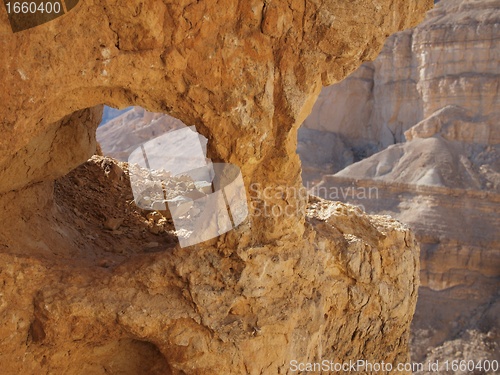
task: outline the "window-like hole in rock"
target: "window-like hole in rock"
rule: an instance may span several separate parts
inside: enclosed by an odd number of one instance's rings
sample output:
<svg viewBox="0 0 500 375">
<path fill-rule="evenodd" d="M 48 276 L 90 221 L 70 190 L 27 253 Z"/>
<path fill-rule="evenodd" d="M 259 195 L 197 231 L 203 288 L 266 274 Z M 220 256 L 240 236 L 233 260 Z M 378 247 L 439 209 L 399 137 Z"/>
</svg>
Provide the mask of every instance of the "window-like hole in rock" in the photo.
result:
<svg viewBox="0 0 500 375">
<path fill-rule="evenodd" d="M 81 233 L 74 238 L 82 238 L 81 249 L 95 254 L 98 264 L 103 267 L 111 267 L 130 255 L 168 250 L 179 243 L 172 218 L 168 209 L 160 209 L 139 207 L 135 202 L 133 190 L 130 181 L 130 170 L 128 160 L 130 154 L 142 144 L 162 134 L 187 127 L 181 121 L 167 115 L 149 112 L 139 107 L 131 107 L 121 110 L 105 107 L 102 121 L 97 130 L 96 135 L 98 143 L 96 154 L 85 163 L 58 180 L 55 185 L 55 200 L 60 208 L 60 214 L 66 216 L 65 221 L 73 224 L 74 229 Z M 186 187 L 192 193 L 188 181 L 177 181 L 178 188 Z M 206 143 L 200 135 L 200 143 L 206 148 Z"/>
<path fill-rule="evenodd" d="M 140 107 L 131 107 L 121 110 L 105 107 L 102 121 L 97 130 L 98 152 L 84 166 L 77 169 L 64 179 L 83 188 L 76 196 L 83 197 L 88 193 L 88 198 L 80 203 L 99 207 L 86 207 L 86 216 L 91 216 L 106 229 L 105 235 L 113 234 L 117 237 L 125 236 L 132 245 L 128 248 L 143 251 L 160 251 L 173 247 L 178 243 L 182 247 L 194 245 L 219 236 L 241 224 L 248 214 L 246 196 L 241 171 L 233 164 L 212 162 L 207 156 L 207 138 L 198 133 L 194 126 L 188 126 L 166 114 L 149 112 Z M 75 194 L 59 194 L 63 200 L 68 196 L 74 199 Z M 64 184 L 58 183 L 58 189 L 63 190 Z"/>
</svg>

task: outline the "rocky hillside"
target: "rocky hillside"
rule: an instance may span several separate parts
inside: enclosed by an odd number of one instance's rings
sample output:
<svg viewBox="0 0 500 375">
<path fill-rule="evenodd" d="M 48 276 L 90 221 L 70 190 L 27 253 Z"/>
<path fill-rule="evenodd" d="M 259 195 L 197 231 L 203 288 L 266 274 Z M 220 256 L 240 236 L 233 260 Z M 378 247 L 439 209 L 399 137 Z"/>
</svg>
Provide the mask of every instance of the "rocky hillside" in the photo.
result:
<svg viewBox="0 0 500 375">
<path fill-rule="evenodd" d="M 14 33 L 4 7 L 0 7 L 0 78 L 3 89 L 0 93 L 0 259 L 0 357 L 3 374 L 273 374 L 293 372 L 292 361 L 304 364 L 325 359 L 346 362 L 359 359 L 396 364 L 409 361 L 409 329 L 415 307 L 418 287 L 419 249 L 411 230 L 392 219 L 366 215 L 351 206 L 314 199 L 309 203 L 301 193 L 300 160 L 296 154 L 297 130 L 310 111 L 322 87 L 342 79 L 363 62 L 375 58 L 389 34 L 418 24 L 433 1 L 380 0 L 347 2 L 343 0 L 272 1 L 122 1 L 103 0 L 98 2 L 80 2 L 68 14 L 36 27 Z M 141 106 L 152 112 L 167 113 L 194 127 L 208 139 L 207 157 L 238 166 L 246 186 L 249 215 L 237 228 L 204 243 L 181 249 L 172 236 L 171 221 L 160 212 L 139 210 L 131 201 L 128 165 L 94 155 L 96 128 L 101 121 L 102 103 L 117 108 Z"/>
<path fill-rule="evenodd" d="M 131 152 L 141 144 L 164 133 L 187 126 L 179 120 L 171 116 L 163 114 L 149 112 L 140 107 L 133 107 L 127 111 L 110 118 L 97 128 L 96 137 L 104 154 L 121 161 L 127 161 Z"/>
<path fill-rule="evenodd" d="M 431 11 L 424 22 L 414 29 L 397 33 L 389 38 L 375 61 L 364 64 L 341 83 L 323 89 L 312 113 L 303 124 L 303 128 L 335 133 L 355 156 L 359 160 L 382 150 L 393 144 L 407 140 L 404 133 L 425 119 L 425 122 L 408 133 L 410 138 L 415 131 L 422 134 L 425 127 L 435 128 L 437 122 L 443 122 L 443 129 L 426 129 L 432 134 L 446 134 L 450 137 L 476 143 L 493 145 L 500 143 L 500 132 L 498 122 L 500 115 L 500 104 L 498 71 L 499 51 L 498 0 L 443 0 Z M 349 164 L 337 165 L 333 174 Z M 453 127 L 446 123 L 452 121 Z"/>
<path fill-rule="evenodd" d="M 128 107 L 120 110 L 121 109 L 116 109 L 111 107 L 105 106 L 103 110 L 102 118 L 101 122 L 99 126 L 103 126 L 102 125 L 107 123 L 113 119 L 123 114 L 131 109 L 132 109 L 132 107 Z"/>
<path fill-rule="evenodd" d="M 342 83 L 325 88 L 299 135 L 299 150 L 305 163 L 303 176 L 307 182 L 322 180 L 315 191 L 319 195 L 361 205 L 369 212 L 391 215 L 406 223 L 415 230 L 422 247 L 420 296 L 414 323 L 414 358 L 420 360 L 447 355 L 463 360 L 464 352 L 451 353 L 443 348 L 458 347 L 457 342 L 472 337 L 477 341 L 485 340 L 480 346 L 484 357 L 498 358 L 500 302 L 498 294 L 500 283 L 500 109 L 500 73 L 498 66 L 500 47 L 500 0 L 441 0 L 417 28 L 390 36 L 377 60 L 365 64 Z M 330 159 L 312 159 L 310 155 L 333 155 Z M 322 168 L 332 175 L 321 176 Z M 328 145 L 325 139 L 334 140 Z"/>
</svg>

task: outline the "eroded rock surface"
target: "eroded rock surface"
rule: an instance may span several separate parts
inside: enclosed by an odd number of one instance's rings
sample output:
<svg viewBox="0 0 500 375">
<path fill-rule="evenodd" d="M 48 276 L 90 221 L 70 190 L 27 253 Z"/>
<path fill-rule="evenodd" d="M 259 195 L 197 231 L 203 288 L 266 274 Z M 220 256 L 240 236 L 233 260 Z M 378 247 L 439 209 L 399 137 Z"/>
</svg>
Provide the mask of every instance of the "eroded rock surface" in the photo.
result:
<svg viewBox="0 0 500 375">
<path fill-rule="evenodd" d="M 324 177 L 317 190 L 318 195 L 360 205 L 371 213 L 388 214 L 407 224 L 414 230 L 422 246 L 420 295 L 414 322 L 414 359 L 464 360 L 464 352 L 451 353 L 450 348 L 458 348 L 472 336 L 475 343 L 487 337 L 475 357 L 471 345 L 466 349 L 470 359 L 480 358 L 485 350 L 489 359 L 498 358 L 500 340 L 497 332 L 500 276 L 500 143 L 499 110 L 500 106 L 498 61 L 500 20 L 499 1 L 486 0 L 470 1 L 441 0 L 422 23 L 415 28 L 392 35 L 375 61 L 366 63 L 351 76 L 337 85 L 325 88 L 304 126 L 315 130 L 317 141 L 311 140 L 311 147 L 299 148 L 299 152 L 318 154 L 327 132 L 330 138 L 340 139 L 343 148 L 338 148 L 338 143 L 330 143 L 327 153 L 338 151 L 336 158 L 305 166 L 305 178 L 316 179 L 324 164 L 331 165 L 349 150 L 361 161 L 339 168 L 334 175 Z"/>
<path fill-rule="evenodd" d="M 314 199 L 308 206 L 305 233 L 292 247 L 285 237 L 278 242 L 242 248 L 220 239 L 215 246 L 203 246 L 181 249 L 176 244 L 172 222 L 157 212 L 142 211 L 132 203 L 127 164 L 116 164 L 112 159 L 96 156 L 56 183 L 53 196 L 51 183 L 36 184 L 20 193 L 8 193 L 1 198 L 2 210 L 17 218 L 4 226 L 0 239 L 2 246 L 2 326 L 4 370 L 8 373 L 91 373 L 150 374 L 288 373 L 291 359 L 306 362 L 328 357 L 341 361 L 355 358 L 396 363 L 407 361 L 408 328 L 415 307 L 418 278 L 419 250 L 413 235 L 407 228 L 387 217 L 370 217 L 351 206 Z M 121 225 L 116 230 L 104 229 L 108 218 L 121 219 Z M 26 206 L 13 202 L 13 197 L 20 199 Z M 14 238 L 9 233 L 25 233 Z M 124 173 L 110 173 L 118 168 Z"/>
<path fill-rule="evenodd" d="M 461 137 L 453 135 L 454 139 L 471 137 L 467 140 L 481 143 L 498 144 L 500 131 L 498 123 L 500 103 L 498 69 L 499 52 L 498 41 L 499 16 L 498 12 L 499 0 L 442 0 L 428 14 L 426 20 L 413 29 L 397 33 L 388 38 L 379 56 L 372 62 L 367 62 L 342 82 L 323 89 L 310 116 L 304 123 L 305 128 L 337 133 L 358 156 L 358 160 L 382 150 L 392 144 L 406 141 L 405 132 L 421 121 L 443 117 L 444 121 L 462 122 L 454 125 L 462 129 Z M 444 112 L 445 107 L 456 108 Z"/>
<path fill-rule="evenodd" d="M 343 360 L 361 357 L 374 361 L 407 362 L 408 329 L 415 306 L 418 281 L 418 248 L 410 231 L 393 220 L 367 216 L 347 206 L 316 201 L 306 215 L 306 197 L 292 192 L 300 187 L 300 162 L 296 153 L 296 130 L 310 110 L 322 86 L 344 78 L 362 62 L 374 58 L 388 34 L 414 25 L 433 1 L 243 1 L 119 1 L 81 2 L 71 13 L 38 27 L 12 34 L 3 7 L 0 16 L 1 131 L 0 244 L 2 261 L 1 346 L 2 369 L 8 373 L 80 373 L 155 374 L 288 373 L 291 358 L 304 362 L 328 358 Z M 71 175 L 52 182 L 85 161 L 95 150 L 94 130 L 100 120 L 101 103 L 119 107 L 140 105 L 151 111 L 168 113 L 194 126 L 209 139 L 208 157 L 240 166 L 249 191 L 250 216 L 240 227 L 214 240 L 183 250 L 172 241 L 168 220 L 157 213 L 143 213 L 130 204 L 126 166 L 94 158 Z M 273 207 L 288 215 L 263 215 L 261 209 Z"/>
</svg>

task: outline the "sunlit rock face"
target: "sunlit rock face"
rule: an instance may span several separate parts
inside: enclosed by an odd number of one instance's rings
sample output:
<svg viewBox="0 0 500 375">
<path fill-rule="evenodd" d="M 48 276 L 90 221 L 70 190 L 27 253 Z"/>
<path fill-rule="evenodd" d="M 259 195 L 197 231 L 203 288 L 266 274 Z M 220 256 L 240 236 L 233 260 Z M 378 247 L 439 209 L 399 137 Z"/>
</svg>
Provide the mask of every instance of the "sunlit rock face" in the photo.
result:
<svg viewBox="0 0 500 375">
<path fill-rule="evenodd" d="M 500 136 L 498 121 L 500 104 L 498 70 L 497 62 L 500 58 L 498 43 L 499 16 L 497 10 L 500 5 L 499 0 L 462 1 L 441 1 L 427 16 L 426 20 L 413 29 L 397 33 L 388 38 L 380 54 L 374 62 L 366 63 L 341 83 L 323 89 L 311 115 L 304 123 L 304 127 L 337 133 L 345 138 L 350 146 L 363 157 L 371 155 L 395 143 L 404 141 L 406 131 L 421 121 L 440 114 L 445 107 L 452 106 L 463 112 L 463 120 L 476 123 L 474 132 L 482 134 L 475 136 L 484 138 L 480 143 L 497 144 Z M 491 135 L 484 135 L 483 127 L 490 128 Z M 459 135 L 457 140 L 464 139 Z"/>
<path fill-rule="evenodd" d="M 376 1 L 313 0 L 303 1 L 115 1 L 81 2 L 68 14 L 33 28 L 13 34 L 5 12 L 0 12 L 0 75 L 3 89 L 0 95 L 0 172 L 0 256 L 5 267 L 0 270 L 1 358 L 4 373 L 235 374 L 274 374 L 291 372 L 290 361 L 307 362 L 323 359 L 348 360 L 354 358 L 395 363 L 408 361 L 408 331 L 415 306 L 418 281 L 418 247 L 410 230 L 395 221 L 367 216 L 352 207 L 318 201 L 310 202 L 300 193 L 300 161 L 296 153 L 297 129 L 308 114 L 322 86 L 338 82 L 362 63 L 375 58 L 388 34 L 416 25 L 433 1 L 380 0 Z M 90 157 L 95 149 L 95 130 L 100 121 L 102 103 L 119 108 L 136 105 L 156 113 L 169 113 L 208 138 L 207 158 L 240 167 L 251 212 L 238 228 L 207 242 L 181 250 L 170 222 L 161 212 L 140 210 L 132 201 L 129 166 L 101 156 Z"/>
<path fill-rule="evenodd" d="M 500 136 L 499 54 L 500 4 L 498 0 L 459 1 L 442 0 L 427 15 L 425 21 L 413 29 L 397 33 L 389 38 L 376 60 L 364 64 L 343 82 L 323 89 L 311 115 L 304 123 L 306 140 L 299 144 L 298 152 L 305 155 L 334 155 L 329 159 L 323 160 L 304 157 L 304 179 L 320 182 L 318 193 L 326 198 L 332 191 L 334 199 L 359 204 L 371 213 L 390 214 L 413 228 L 421 245 L 421 287 L 415 322 L 415 354 L 418 359 L 424 358 L 429 348 L 443 346 L 434 352 L 449 355 L 441 360 L 454 359 L 448 348 L 462 345 L 442 344 L 448 340 L 469 340 L 465 330 L 474 329 L 491 333 L 481 347 L 490 348 L 485 355 L 498 358 L 498 348 L 487 340 L 499 341 L 494 329 L 498 328 L 500 261 Z M 344 165 L 338 161 L 351 150 L 356 164 L 344 159 Z M 483 335 L 472 335 L 475 340 Z"/>
</svg>

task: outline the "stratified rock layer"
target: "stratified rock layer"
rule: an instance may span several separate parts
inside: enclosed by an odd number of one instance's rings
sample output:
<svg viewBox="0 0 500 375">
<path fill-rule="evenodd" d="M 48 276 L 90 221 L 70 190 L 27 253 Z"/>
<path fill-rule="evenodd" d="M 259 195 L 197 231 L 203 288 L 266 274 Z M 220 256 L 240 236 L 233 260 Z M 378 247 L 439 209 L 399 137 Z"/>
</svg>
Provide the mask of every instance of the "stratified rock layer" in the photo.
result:
<svg viewBox="0 0 500 375">
<path fill-rule="evenodd" d="M 371 155 L 395 143 L 405 141 L 405 132 L 419 122 L 442 113 L 443 108 L 451 106 L 456 109 L 453 119 L 473 123 L 474 130 L 469 141 L 492 144 L 499 143 L 500 129 L 498 122 L 500 115 L 499 75 L 498 64 L 500 58 L 499 37 L 499 0 L 442 0 L 428 15 L 425 21 L 413 29 L 397 33 L 389 37 L 376 61 L 366 63 L 342 82 L 323 89 L 311 115 L 303 124 L 307 128 L 337 133 L 346 141 L 348 146 L 363 157 Z M 456 116 L 457 112 L 462 112 L 462 116 Z"/>
<path fill-rule="evenodd" d="M 457 347 L 452 340 L 467 339 L 466 330 L 471 329 L 487 333 L 488 342 L 483 343 L 490 359 L 498 357 L 500 340 L 495 330 L 498 325 L 500 270 L 500 139 L 500 72 L 498 68 L 500 45 L 500 0 L 441 0 L 422 23 L 412 30 L 403 31 L 390 37 L 376 61 L 365 64 L 343 82 L 324 89 L 311 115 L 304 123 L 306 135 L 316 131 L 316 140 L 310 139 L 315 155 L 320 153 L 326 139 L 341 139 L 342 147 L 338 147 L 339 142 L 331 142 L 326 152 L 337 155 L 329 160 L 322 160 L 305 167 L 304 177 L 317 180 L 322 165 L 333 165 L 349 150 L 360 162 L 340 167 L 333 176 L 325 176 L 316 191 L 321 196 L 361 205 L 370 213 L 388 214 L 407 224 L 414 230 L 422 247 L 420 296 L 415 319 L 414 360 L 435 359 L 437 353 L 450 355 L 440 360 L 464 359 L 462 353 L 454 354 L 442 348 Z M 443 346 L 433 354 L 429 348 Z"/>
<path fill-rule="evenodd" d="M 309 112 L 322 86 L 342 79 L 364 61 L 374 58 L 388 34 L 414 25 L 433 2 L 396 0 L 346 2 L 342 0 L 274 1 L 106 1 L 82 2 L 66 15 L 38 27 L 13 34 L 3 8 L 0 14 L 0 74 L 3 89 L 0 95 L 1 130 L 0 155 L 1 282 L 1 370 L 7 373 L 224 374 L 273 374 L 290 372 L 289 360 L 305 362 L 328 358 L 339 360 L 361 357 L 375 361 L 400 362 L 408 360 L 408 329 L 415 306 L 418 281 L 418 248 L 409 230 L 385 218 L 371 218 L 346 206 L 317 202 L 306 218 L 306 197 L 292 192 L 300 186 L 300 161 L 296 154 L 297 128 Z M 249 192 L 250 216 L 238 229 L 200 245 L 182 250 L 172 241 L 168 220 L 159 213 L 138 211 L 131 203 L 126 166 L 95 158 L 55 184 L 55 195 L 52 181 L 82 163 L 95 151 L 94 136 L 102 103 L 119 108 L 137 104 L 153 112 L 168 113 L 195 127 L 209 139 L 208 158 L 239 165 Z M 266 208 L 279 214 L 262 214 Z"/>
</svg>

